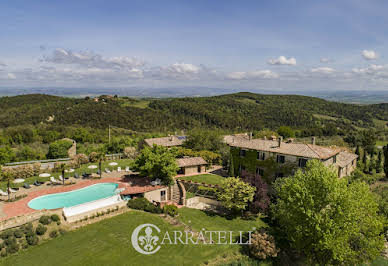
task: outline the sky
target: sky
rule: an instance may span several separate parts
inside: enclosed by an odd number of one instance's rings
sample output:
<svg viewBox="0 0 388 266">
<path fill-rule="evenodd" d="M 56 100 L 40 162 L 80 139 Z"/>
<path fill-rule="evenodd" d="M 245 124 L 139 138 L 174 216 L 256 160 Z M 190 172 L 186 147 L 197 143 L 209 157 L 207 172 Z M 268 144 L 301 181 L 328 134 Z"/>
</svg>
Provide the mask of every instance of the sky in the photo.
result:
<svg viewBox="0 0 388 266">
<path fill-rule="evenodd" d="M 0 87 L 24 87 L 114 88 L 139 87 L 149 88 L 184 87 L 207 87 L 241 89 L 300 90 L 388 90 L 388 0 L 325 0 L 272 1 L 186 0 L 146 1 L 116 0 L 106 1 L 98 0 L 66 1 L 46 0 L 1 0 L 0 8 Z"/>
</svg>

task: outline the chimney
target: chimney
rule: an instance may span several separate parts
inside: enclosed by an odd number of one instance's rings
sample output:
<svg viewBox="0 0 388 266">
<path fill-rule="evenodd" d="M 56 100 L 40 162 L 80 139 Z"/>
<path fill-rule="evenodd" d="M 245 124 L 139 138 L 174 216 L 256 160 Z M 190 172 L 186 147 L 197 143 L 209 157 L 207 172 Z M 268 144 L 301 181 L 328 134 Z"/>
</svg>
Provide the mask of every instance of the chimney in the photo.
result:
<svg viewBox="0 0 388 266">
<path fill-rule="evenodd" d="M 252 132 L 250 132 L 249 135 L 249 140 L 252 140 Z"/>
<path fill-rule="evenodd" d="M 278 139 L 278 147 L 281 147 L 281 144 L 283 140 L 284 139 L 280 136 Z"/>
<path fill-rule="evenodd" d="M 312 145 L 315 145 L 316 139 L 315 137 L 312 137 Z"/>
</svg>

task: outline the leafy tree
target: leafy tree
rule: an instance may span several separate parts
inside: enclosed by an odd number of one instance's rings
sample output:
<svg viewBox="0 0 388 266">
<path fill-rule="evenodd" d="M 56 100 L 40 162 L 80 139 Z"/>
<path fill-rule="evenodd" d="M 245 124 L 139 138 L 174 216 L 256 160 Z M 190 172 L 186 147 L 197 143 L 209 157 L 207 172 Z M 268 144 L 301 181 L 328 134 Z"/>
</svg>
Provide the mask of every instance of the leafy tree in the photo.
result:
<svg viewBox="0 0 388 266">
<path fill-rule="evenodd" d="M 245 182 L 241 179 L 237 177 L 230 177 L 225 179 L 222 183 L 219 191 L 217 197 L 222 203 L 224 207 L 230 210 L 235 211 L 242 211 L 247 208 L 248 203 L 253 201 L 254 195 L 256 189 L 252 186 Z"/>
<path fill-rule="evenodd" d="M 147 176 L 153 179 L 160 178 L 165 185 L 171 185 L 173 182 L 173 177 L 176 176 L 179 167 L 178 167 L 174 153 L 169 150 L 166 147 L 154 145 L 153 147 L 147 147 L 142 150 L 140 154 L 136 159 L 134 163 L 134 169 L 140 172 L 141 176 Z"/>
<path fill-rule="evenodd" d="M 382 233 L 383 227 L 382 217 L 378 215 L 378 206 L 374 196 L 369 190 L 368 185 L 362 182 L 355 182 L 348 184 L 345 179 L 339 179 L 334 171 L 324 166 L 322 162 L 313 160 L 307 163 L 305 171 L 298 170 L 294 176 L 276 181 L 275 188 L 278 198 L 273 207 L 274 218 L 278 221 L 280 228 L 288 237 L 291 247 L 303 252 L 309 261 L 320 264 L 358 264 L 372 259 L 379 255 L 384 245 Z"/>
<path fill-rule="evenodd" d="M 362 147 L 363 147 L 364 151 L 366 150 L 372 156 L 373 156 L 376 143 L 377 139 L 376 132 L 372 129 L 368 130 L 365 130 L 361 131 L 360 135 L 360 139 Z"/>
<path fill-rule="evenodd" d="M 67 140 L 61 140 L 54 142 L 49 145 L 49 150 L 47 156 L 47 158 L 52 159 L 60 158 L 64 158 L 68 157 L 68 149 L 72 146 L 72 142 Z"/>
<path fill-rule="evenodd" d="M 189 148 L 195 151 L 199 151 L 206 150 L 216 152 L 220 150 L 222 145 L 223 145 L 222 140 L 222 136 L 218 131 L 210 130 L 197 129 L 190 132 L 189 133 L 185 142 L 183 146 L 187 148 Z"/>
<path fill-rule="evenodd" d="M 266 212 L 268 208 L 270 203 L 270 199 L 268 193 L 269 189 L 268 188 L 268 184 L 263 180 L 261 176 L 253 174 L 247 171 L 242 171 L 241 176 L 242 179 L 246 182 L 252 186 L 256 188 L 253 201 L 250 205 L 250 209 L 254 212 Z"/>
<path fill-rule="evenodd" d="M 295 133 L 290 127 L 286 126 L 282 126 L 278 128 L 277 133 L 284 138 L 290 138 L 295 137 Z"/>
<path fill-rule="evenodd" d="M 14 175 L 9 171 L 4 171 L 2 168 L 2 166 L 0 166 L 0 170 L 1 180 L 3 181 L 7 181 L 7 187 L 8 201 L 10 198 L 10 184 L 11 180 L 15 179 L 14 178 Z"/>
<path fill-rule="evenodd" d="M 14 160 L 15 156 L 15 154 L 12 149 L 8 146 L 4 147 L 0 147 L 0 164 L 8 163 Z"/>
</svg>

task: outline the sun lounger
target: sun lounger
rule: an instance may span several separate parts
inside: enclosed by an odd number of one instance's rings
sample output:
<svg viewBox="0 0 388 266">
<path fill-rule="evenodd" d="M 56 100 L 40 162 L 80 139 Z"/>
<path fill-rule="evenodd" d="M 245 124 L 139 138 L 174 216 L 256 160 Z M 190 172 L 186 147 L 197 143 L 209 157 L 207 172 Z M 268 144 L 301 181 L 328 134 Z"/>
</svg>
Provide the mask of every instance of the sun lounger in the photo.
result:
<svg viewBox="0 0 388 266">
<path fill-rule="evenodd" d="M 117 171 L 120 172 L 121 172 L 121 167 L 117 167 Z"/>
<path fill-rule="evenodd" d="M 130 170 L 128 166 L 126 166 L 125 171 L 125 172 L 129 172 Z"/>
<path fill-rule="evenodd" d="M 101 173 L 99 169 L 96 174 L 99 175 L 101 175 L 99 174 Z"/>
<path fill-rule="evenodd" d="M 61 174 L 58 178 L 60 181 L 64 181 L 63 177 L 62 176 Z"/>
<path fill-rule="evenodd" d="M 112 172 L 109 170 L 111 169 L 106 168 L 105 167 L 105 172 L 108 173 Z"/>
<path fill-rule="evenodd" d="M 14 193 L 18 192 L 17 191 L 17 190 L 10 188 L 9 187 L 9 192 Z"/>
<path fill-rule="evenodd" d="M 3 196 L 8 196 L 8 193 L 7 193 L 0 189 L 0 195 Z"/>
<path fill-rule="evenodd" d="M 52 176 L 50 178 L 51 183 L 54 184 L 60 184 L 61 182 L 57 180 Z"/>
<path fill-rule="evenodd" d="M 24 182 L 23 187 L 26 189 L 32 188 L 31 187 L 29 184 L 25 183 Z"/>
</svg>

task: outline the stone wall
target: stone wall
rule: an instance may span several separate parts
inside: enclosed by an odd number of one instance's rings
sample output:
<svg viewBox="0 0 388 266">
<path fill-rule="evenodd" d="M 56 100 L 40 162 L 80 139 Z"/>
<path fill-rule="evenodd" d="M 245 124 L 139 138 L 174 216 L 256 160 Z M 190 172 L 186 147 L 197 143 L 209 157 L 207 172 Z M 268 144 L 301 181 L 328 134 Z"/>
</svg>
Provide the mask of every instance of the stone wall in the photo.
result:
<svg viewBox="0 0 388 266">
<path fill-rule="evenodd" d="M 38 220 L 43 215 L 47 215 L 51 216 L 53 214 L 57 214 L 61 217 L 61 210 L 41 210 L 35 212 L 19 216 L 13 217 L 10 218 L 2 221 L 0 221 L 0 231 L 20 226 L 24 224 Z"/>
</svg>

